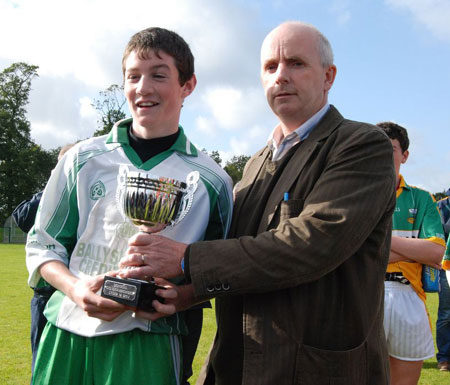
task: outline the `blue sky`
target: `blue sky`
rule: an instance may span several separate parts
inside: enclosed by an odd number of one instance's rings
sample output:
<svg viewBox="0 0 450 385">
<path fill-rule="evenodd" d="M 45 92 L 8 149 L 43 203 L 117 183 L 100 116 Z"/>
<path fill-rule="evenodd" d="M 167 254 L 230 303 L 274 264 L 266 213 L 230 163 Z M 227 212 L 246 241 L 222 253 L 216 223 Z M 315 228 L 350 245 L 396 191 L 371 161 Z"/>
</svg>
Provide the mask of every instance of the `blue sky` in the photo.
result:
<svg viewBox="0 0 450 385">
<path fill-rule="evenodd" d="M 18 60 L 39 66 L 39 77 L 34 82 L 28 110 L 33 139 L 45 148 L 52 148 L 90 136 L 97 128 L 97 117 L 90 104 L 100 91 L 115 83 L 121 84 L 121 56 L 129 37 L 137 31 L 150 26 L 160 26 L 174 30 L 183 36 L 190 45 L 196 59 L 197 88 L 185 103 L 180 122 L 197 147 L 219 151 L 225 160 L 234 155 L 250 155 L 263 146 L 276 121 L 266 103 L 259 79 L 259 53 L 262 40 L 271 29 L 286 20 L 301 20 L 314 24 L 328 37 L 333 47 L 338 71 L 329 99 L 346 118 L 374 123 L 387 120 L 395 121 L 408 129 L 411 143 L 409 160 L 402 170 L 409 183 L 437 192 L 450 188 L 450 22 L 450 0 L 263 0 L 168 0 L 164 2 L 148 0 L 130 0 L 124 3 L 101 0 L 66 1 L 62 0 L 0 0 L 0 69 Z"/>
</svg>

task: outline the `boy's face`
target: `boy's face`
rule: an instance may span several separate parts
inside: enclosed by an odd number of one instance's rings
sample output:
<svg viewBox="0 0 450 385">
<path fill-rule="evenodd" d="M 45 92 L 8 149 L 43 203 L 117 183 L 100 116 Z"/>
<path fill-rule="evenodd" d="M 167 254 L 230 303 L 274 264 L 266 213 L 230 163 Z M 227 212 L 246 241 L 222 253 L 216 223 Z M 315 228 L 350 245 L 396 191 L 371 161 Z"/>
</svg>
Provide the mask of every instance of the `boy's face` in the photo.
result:
<svg viewBox="0 0 450 385">
<path fill-rule="evenodd" d="M 179 81 L 179 75 L 173 57 L 160 50 L 157 56 L 151 48 L 142 60 L 133 50 L 125 61 L 124 89 L 125 94 L 133 119 L 133 131 L 136 136 L 149 139 L 171 135 L 177 132 L 181 108 L 184 100 L 195 88 L 196 80 L 195 75 L 181 87 Z"/>
</svg>

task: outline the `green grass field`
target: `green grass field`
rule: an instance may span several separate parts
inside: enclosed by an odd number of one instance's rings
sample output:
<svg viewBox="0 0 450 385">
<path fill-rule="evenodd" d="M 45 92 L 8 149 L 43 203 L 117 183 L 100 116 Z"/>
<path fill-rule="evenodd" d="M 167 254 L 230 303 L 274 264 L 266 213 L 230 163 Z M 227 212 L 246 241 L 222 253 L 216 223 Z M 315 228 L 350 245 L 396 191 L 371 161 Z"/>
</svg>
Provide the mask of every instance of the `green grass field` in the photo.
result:
<svg viewBox="0 0 450 385">
<path fill-rule="evenodd" d="M 17 385 L 28 384 L 30 379 L 30 370 L 31 356 L 29 340 L 29 326 L 30 322 L 29 305 L 32 293 L 27 284 L 27 274 L 25 264 L 24 245 L 10 245 L 0 244 L 0 337 L 0 385 Z M 216 329 L 213 309 L 205 310 L 204 328 L 194 363 L 194 377 L 190 382 L 194 384 L 211 344 Z M 450 384 L 450 372 L 441 372 L 436 369 L 436 358 L 425 361 L 419 385 L 441 385 Z M 427 303 L 434 327 L 437 314 L 438 298 L 437 294 L 430 294 Z"/>
</svg>

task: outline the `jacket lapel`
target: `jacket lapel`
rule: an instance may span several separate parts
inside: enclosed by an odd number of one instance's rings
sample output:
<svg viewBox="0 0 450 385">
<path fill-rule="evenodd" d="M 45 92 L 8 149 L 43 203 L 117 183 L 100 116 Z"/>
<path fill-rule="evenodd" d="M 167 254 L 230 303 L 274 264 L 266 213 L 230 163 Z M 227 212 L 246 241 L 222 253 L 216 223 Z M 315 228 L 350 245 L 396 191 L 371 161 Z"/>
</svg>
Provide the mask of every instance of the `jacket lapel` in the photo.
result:
<svg viewBox="0 0 450 385">
<path fill-rule="evenodd" d="M 266 146 L 253 156 L 251 160 L 251 164 L 247 165 L 242 179 L 239 183 L 239 185 L 236 191 L 236 198 L 235 203 L 233 209 L 233 218 L 239 218 L 241 208 L 246 200 L 248 196 L 252 186 L 256 179 L 263 165 L 267 158 L 270 154 L 270 150 Z M 229 235 L 234 234 L 234 229 L 236 221 L 233 221 L 230 230 Z"/>
<path fill-rule="evenodd" d="M 283 200 L 284 192 L 289 192 L 293 184 L 296 183 L 305 165 L 318 147 L 323 139 L 329 136 L 338 126 L 342 122 L 343 118 L 334 106 L 331 105 L 328 111 L 323 118 L 313 130 L 306 140 L 300 144 L 290 160 L 288 165 L 284 170 L 278 182 L 274 188 L 269 198 L 259 227 L 258 232 L 266 231 L 269 227 L 276 211 Z"/>
</svg>

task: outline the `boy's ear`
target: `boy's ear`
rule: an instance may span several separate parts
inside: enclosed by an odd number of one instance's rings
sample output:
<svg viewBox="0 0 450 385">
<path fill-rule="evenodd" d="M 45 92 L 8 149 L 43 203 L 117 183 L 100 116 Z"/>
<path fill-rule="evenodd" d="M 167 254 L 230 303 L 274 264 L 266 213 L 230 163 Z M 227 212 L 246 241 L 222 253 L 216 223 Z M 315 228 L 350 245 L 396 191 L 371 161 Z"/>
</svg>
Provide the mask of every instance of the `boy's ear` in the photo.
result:
<svg viewBox="0 0 450 385">
<path fill-rule="evenodd" d="M 407 149 L 403 154 L 401 163 L 403 164 L 406 163 L 407 160 L 409 156 L 409 152 Z"/>
<path fill-rule="evenodd" d="M 191 78 L 187 81 L 185 83 L 182 87 L 183 89 L 182 94 L 183 98 L 185 98 L 191 94 L 194 90 L 196 86 L 197 82 L 195 74 L 193 74 Z"/>
</svg>

